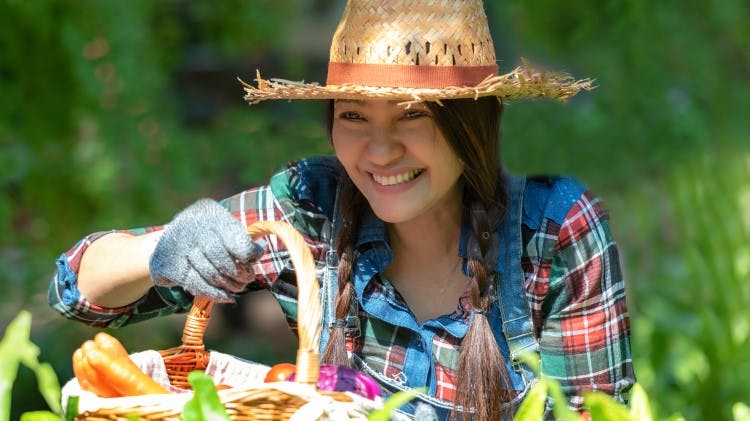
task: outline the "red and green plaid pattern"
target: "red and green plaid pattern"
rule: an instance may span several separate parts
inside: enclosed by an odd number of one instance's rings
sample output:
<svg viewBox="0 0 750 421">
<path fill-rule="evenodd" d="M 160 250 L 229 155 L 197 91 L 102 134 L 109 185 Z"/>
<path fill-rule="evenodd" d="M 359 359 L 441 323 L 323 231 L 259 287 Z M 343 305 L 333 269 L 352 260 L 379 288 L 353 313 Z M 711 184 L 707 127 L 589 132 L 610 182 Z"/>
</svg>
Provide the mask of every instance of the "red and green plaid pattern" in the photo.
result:
<svg viewBox="0 0 750 421">
<path fill-rule="evenodd" d="M 525 277 L 525 288 L 540 349 L 543 373 L 561 382 L 574 407 L 581 405 L 580 391 L 593 389 L 608 392 L 622 399 L 621 393 L 627 391 L 634 381 L 629 340 L 629 322 L 625 301 L 625 290 L 616 247 L 609 229 L 608 215 L 598 199 L 585 192 L 559 222 L 544 214 L 536 228 L 524 227 L 522 266 Z M 294 225 L 306 239 L 320 270 L 324 267 L 325 253 L 330 243 L 330 219 L 335 181 L 331 168 L 324 166 L 317 175 L 313 164 L 303 161 L 291 165 L 273 177 L 269 185 L 247 190 L 223 202 L 246 225 L 258 220 L 284 220 Z M 49 299 L 52 306 L 65 316 L 93 326 L 116 327 L 171 313 L 187 311 L 192 298 L 178 288 L 153 290 L 134 304 L 116 309 L 99 308 L 76 294 L 75 278 L 80 260 L 88 245 L 102 234 L 91 234 L 65 253 L 50 289 Z M 348 339 L 348 348 L 386 377 L 398 380 L 402 377 L 406 352 L 410 349 L 412 334 L 408 329 L 391 325 L 360 310 L 361 336 Z M 268 238 L 269 248 L 255 265 L 258 285 L 270 290 L 278 299 L 292 328 L 296 325 L 296 285 L 285 247 L 273 238 Z M 443 330 L 434 335 L 429 352 L 435 375 L 435 397 L 452 402 L 456 394 L 456 377 L 461 341 Z M 391 284 L 376 277 L 367 293 L 388 295 L 394 300 L 403 300 Z M 468 311 L 465 298 L 452 316 L 465 320 Z M 554 191 L 554 179 L 539 179 L 535 181 Z M 156 227 L 129 231 L 136 236 Z M 63 299 L 64 294 L 78 298 L 71 302 Z M 327 194 L 317 195 L 318 190 L 326 190 Z"/>
<path fill-rule="evenodd" d="M 619 396 L 634 383 L 629 336 L 629 322 L 625 300 L 625 288 L 620 268 L 618 253 L 609 228 L 608 215 L 598 199 L 586 193 L 579 198 L 559 225 L 550 219 L 544 219 L 538 231 L 529 236 L 522 263 L 526 279 L 525 287 L 531 304 L 533 321 L 539 341 L 543 373 L 561 382 L 566 393 L 574 397 L 571 402 L 576 406 L 581 405 L 580 391 L 595 389 Z"/>
</svg>

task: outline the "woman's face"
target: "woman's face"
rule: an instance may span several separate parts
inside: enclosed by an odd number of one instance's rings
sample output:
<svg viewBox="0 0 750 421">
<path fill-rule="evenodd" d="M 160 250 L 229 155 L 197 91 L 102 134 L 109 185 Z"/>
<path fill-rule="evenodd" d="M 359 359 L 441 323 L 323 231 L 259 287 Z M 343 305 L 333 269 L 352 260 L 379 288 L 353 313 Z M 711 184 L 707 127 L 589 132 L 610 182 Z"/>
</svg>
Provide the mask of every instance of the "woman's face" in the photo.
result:
<svg viewBox="0 0 750 421">
<path fill-rule="evenodd" d="M 409 109 L 394 102 L 382 100 L 335 100 L 333 112 L 332 139 L 336 154 L 353 182 L 366 198 L 376 215 L 381 219 L 390 223 L 407 222 L 431 212 L 460 208 L 461 189 L 458 181 L 462 171 L 462 165 L 435 123 L 433 115 L 424 104 L 414 104 Z"/>
</svg>

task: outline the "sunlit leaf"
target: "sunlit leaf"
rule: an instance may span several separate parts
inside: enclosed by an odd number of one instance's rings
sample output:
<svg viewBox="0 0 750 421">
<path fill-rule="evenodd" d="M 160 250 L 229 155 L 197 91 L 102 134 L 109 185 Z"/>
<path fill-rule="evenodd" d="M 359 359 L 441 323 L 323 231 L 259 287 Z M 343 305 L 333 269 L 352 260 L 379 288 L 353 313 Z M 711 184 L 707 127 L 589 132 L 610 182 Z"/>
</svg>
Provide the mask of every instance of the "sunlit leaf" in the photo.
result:
<svg viewBox="0 0 750 421">
<path fill-rule="evenodd" d="M 541 371 L 540 367 L 541 363 L 538 353 L 529 351 L 530 352 L 524 352 L 519 355 L 519 359 L 525 364 L 538 376 L 540 375 Z"/>
<path fill-rule="evenodd" d="M 568 400 L 563 392 L 559 383 L 548 377 L 542 377 L 542 381 L 546 382 L 549 392 L 549 394 L 553 401 L 553 412 L 557 420 L 562 421 L 579 421 L 579 415 L 568 407 Z"/>
<path fill-rule="evenodd" d="M 632 416 L 626 405 L 619 402 L 609 395 L 601 392 L 584 392 L 584 404 L 591 416 L 592 420 L 597 421 L 643 421 Z"/>
<path fill-rule="evenodd" d="M 513 419 L 515 421 L 537 421 L 543 418 L 547 396 L 547 382 L 540 381 L 530 389 L 517 411 Z"/>
<path fill-rule="evenodd" d="M 211 377 L 200 371 L 193 371 L 188 376 L 188 380 L 194 392 L 194 396 L 184 405 L 183 419 L 186 421 L 229 421 L 229 417 L 224 406 L 220 400 L 213 381 Z"/>
<path fill-rule="evenodd" d="M 67 401 L 65 413 L 65 421 L 73 421 L 78 412 L 79 396 L 70 396 Z"/>
<path fill-rule="evenodd" d="M 732 407 L 732 413 L 735 421 L 750 421 L 750 407 L 744 403 L 740 402 L 736 402 Z"/>
<path fill-rule="evenodd" d="M 368 421 L 390 421 L 390 414 L 395 410 L 412 400 L 421 393 L 426 393 L 428 388 L 416 388 L 414 389 L 410 389 L 397 392 L 388 397 L 384 402 L 383 407 L 372 412 L 368 416 Z"/>
<path fill-rule="evenodd" d="M 630 403 L 630 413 L 635 420 L 644 421 L 651 421 L 653 418 L 649 398 L 646 392 L 640 384 L 637 383 L 632 387 Z"/>
<path fill-rule="evenodd" d="M 61 387 L 57 376 L 52 366 L 48 363 L 41 363 L 33 368 L 38 384 L 39 390 L 51 410 L 58 414 L 62 414 L 61 397 Z"/>
<path fill-rule="evenodd" d="M 56 414 L 49 411 L 34 411 L 30 412 L 26 412 L 21 415 L 20 421 L 61 421 L 60 416 Z"/>
<path fill-rule="evenodd" d="M 19 365 L 28 344 L 31 324 L 31 314 L 26 311 L 21 311 L 8 325 L 0 343 L 0 420 L 6 420 L 10 418 L 10 411 L 12 388 L 17 375 Z"/>
</svg>

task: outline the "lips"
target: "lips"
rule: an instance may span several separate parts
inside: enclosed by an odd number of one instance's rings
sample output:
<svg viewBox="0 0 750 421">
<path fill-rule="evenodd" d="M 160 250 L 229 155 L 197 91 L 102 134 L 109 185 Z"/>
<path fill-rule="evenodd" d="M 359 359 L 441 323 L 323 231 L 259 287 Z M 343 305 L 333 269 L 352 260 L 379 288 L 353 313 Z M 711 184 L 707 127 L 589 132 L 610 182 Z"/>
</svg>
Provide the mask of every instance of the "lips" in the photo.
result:
<svg viewBox="0 0 750 421">
<path fill-rule="evenodd" d="M 401 184 L 408 182 L 412 180 L 418 176 L 423 171 L 420 169 L 402 172 L 404 173 L 389 175 L 388 176 L 384 175 L 372 174 L 372 177 L 375 182 L 383 186 L 389 186 Z"/>
</svg>

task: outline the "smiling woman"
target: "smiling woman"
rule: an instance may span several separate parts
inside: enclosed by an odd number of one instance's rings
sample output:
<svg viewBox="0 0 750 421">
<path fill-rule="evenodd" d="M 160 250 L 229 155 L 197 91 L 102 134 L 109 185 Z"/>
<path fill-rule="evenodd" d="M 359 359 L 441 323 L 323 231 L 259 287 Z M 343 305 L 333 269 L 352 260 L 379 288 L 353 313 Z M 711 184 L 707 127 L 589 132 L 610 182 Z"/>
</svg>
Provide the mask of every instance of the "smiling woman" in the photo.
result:
<svg viewBox="0 0 750 421">
<path fill-rule="evenodd" d="M 452 216 L 451 226 L 458 230 L 460 215 L 460 189 L 457 183 L 462 170 L 462 165 L 436 124 L 432 111 L 424 104 L 408 107 L 384 100 L 353 101 L 334 101 L 331 135 L 336 154 L 354 184 L 365 197 L 375 213 L 380 219 L 393 224 L 408 222 L 420 217 L 431 218 L 430 214 L 440 215 L 446 212 Z M 429 229 L 424 232 L 440 232 L 441 230 Z"/>
<path fill-rule="evenodd" d="M 633 382 L 625 288 L 606 210 L 599 199 L 573 178 L 554 176 L 527 177 L 510 175 L 502 168 L 498 154 L 501 112 L 505 101 L 539 97 L 564 99 L 592 86 L 588 80 L 577 81 L 567 75 L 536 72 L 528 66 L 500 75 L 481 0 L 349 0 L 332 44 L 326 85 L 257 78 L 257 85 L 245 85 L 246 99 L 253 104 L 269 99 L 328 99 L 328 131 L 336 156 L 308 158 L 287 165 L 262 186 L 246 189 L 220 202 L 200 200 L 179 213 L 165 226 L 90 235 L 59 258 L 57 274 L 50 288 L 50 303 L 64 315 L 95 326 L 114 327 L 189 308 L 195 295 L 229 303 L 250 290 L 269 289 L 278 300 L 293 328 L 297 320 L 297 289 L 286 249 L 272 238 L 251 242 L 245 228 L 259 220 L 284 220 L 299 229 L 318 264 L 323 292 L 321 362 L 352 366 L 375 378 L 385 396 L 416 387 L 426 391 L 398 410 L 405 416 L 429 413 L 434 418 L 490 420 L 511 416 L 537 376 L 517 356 L 524 351 L 538 351 L 543 374 L 559 379 L 572 407 L 580 410 L 584 390 L 602 390 L 622 400 Z"/>
</svg>

